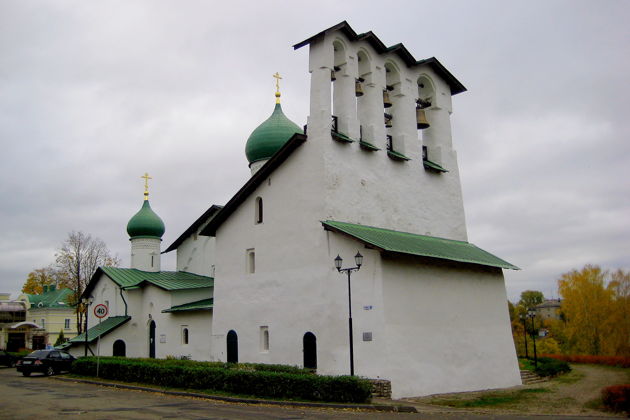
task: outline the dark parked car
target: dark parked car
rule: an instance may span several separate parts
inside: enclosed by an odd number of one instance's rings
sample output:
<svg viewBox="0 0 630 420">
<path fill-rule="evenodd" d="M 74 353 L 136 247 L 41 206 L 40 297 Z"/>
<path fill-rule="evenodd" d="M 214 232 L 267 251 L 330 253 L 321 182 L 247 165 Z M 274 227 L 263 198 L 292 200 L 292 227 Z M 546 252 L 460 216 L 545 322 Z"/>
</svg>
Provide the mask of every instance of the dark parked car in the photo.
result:
<svg viewBox="0 0 630 420">
<path fill-rule="evenodd" d="M 18 358 L 14 356 L 3 350 L 0 350 L 0 365 L 4 365 L 10 367 L 14 367 L 18 359 Z"/>
<path fill-rule="evenodd" d="M 37 350 L 24 357 L 16 363 L 17 371 L 22 373 L 25 376 L 29 376 L 33 372 L 41 372 L 48 376 L 64 371 L 69 371 L 72 363 L 77 358 L 63 351 L 57 350 Z"/>
</svg>

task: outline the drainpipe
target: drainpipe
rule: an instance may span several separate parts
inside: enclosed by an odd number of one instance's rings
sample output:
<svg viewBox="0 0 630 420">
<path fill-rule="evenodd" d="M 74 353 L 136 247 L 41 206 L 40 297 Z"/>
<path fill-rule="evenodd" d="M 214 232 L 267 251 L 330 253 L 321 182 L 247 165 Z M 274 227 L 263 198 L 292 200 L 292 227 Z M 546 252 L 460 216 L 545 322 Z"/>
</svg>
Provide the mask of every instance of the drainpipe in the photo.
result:
<svg viewBox="0 0 630 420">
<path fill-rule="evenodd" d="M 124 303 L 125 307 L 125 316 L 128 316 L 128 308 L 127 303 L 122 293 L 124 288 L 122 287 L 119 288 L 120 294 L 120 295 Z"/>
</svg>

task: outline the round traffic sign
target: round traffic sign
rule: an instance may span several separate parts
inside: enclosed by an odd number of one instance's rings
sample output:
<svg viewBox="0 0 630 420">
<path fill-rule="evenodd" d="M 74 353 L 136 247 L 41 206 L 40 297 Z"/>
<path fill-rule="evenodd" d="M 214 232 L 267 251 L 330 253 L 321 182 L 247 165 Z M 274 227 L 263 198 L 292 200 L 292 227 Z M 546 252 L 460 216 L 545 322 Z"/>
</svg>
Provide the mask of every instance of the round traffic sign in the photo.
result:
<svg viewBox="0 0 630 420">
<path fill-rule="evenodd" d="M 99 304 L 94 307 L 94 315 L 99 318 L 103 318 L 108 315 L 108 307 L 104 304 Z"/>
</svg>

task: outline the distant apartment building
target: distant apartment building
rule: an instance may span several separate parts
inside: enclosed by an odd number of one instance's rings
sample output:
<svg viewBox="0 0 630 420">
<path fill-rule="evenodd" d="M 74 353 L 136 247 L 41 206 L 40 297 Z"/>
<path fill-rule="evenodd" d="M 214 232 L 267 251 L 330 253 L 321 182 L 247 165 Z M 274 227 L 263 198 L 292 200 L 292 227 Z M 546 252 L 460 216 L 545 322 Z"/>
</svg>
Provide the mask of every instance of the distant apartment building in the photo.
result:
<svg viewBox="0 0 630 420">
<path fill-rule="evenodd" d="M 536 306 L 536 315 L 539 319 L 544 320 L 552 319 L 556 320 L 560 320 L 561 299 L 547 299 L 542 303 Z"/>
</svg>

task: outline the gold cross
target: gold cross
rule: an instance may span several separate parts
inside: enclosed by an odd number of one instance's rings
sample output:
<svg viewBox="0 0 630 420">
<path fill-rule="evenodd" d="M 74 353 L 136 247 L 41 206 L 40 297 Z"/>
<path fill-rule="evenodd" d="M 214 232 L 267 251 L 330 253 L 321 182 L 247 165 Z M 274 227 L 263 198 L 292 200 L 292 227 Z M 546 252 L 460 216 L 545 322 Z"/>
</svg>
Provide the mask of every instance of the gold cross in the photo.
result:
<svg viewBox="0 0 630 420">
<path fill-rule="evenodd" d="M 280 103 L 280 99 L 281 93 L 280 95 L 279 80 L 282 79 L 282 78 L 278 72 L 276 72 L 273 76 L 275 79 L 276 77 L 276 86 L 277 90 L 275 95 L 277 99 L 276 98 L 276 103 L 278 104 Z"/>
<path fill-rule="evenodd" d="M 148 200 L 148 194 L 149 196 L 148 187 L 148 180 L 153 178 L 151 177 L 150 177 L 148 173 L 144 172 L 146 173 L 142 176 L 140 177 L 143 178 L 145 181 L 145 190 L 144 192 L 145 200 Z"/>
</svg>

